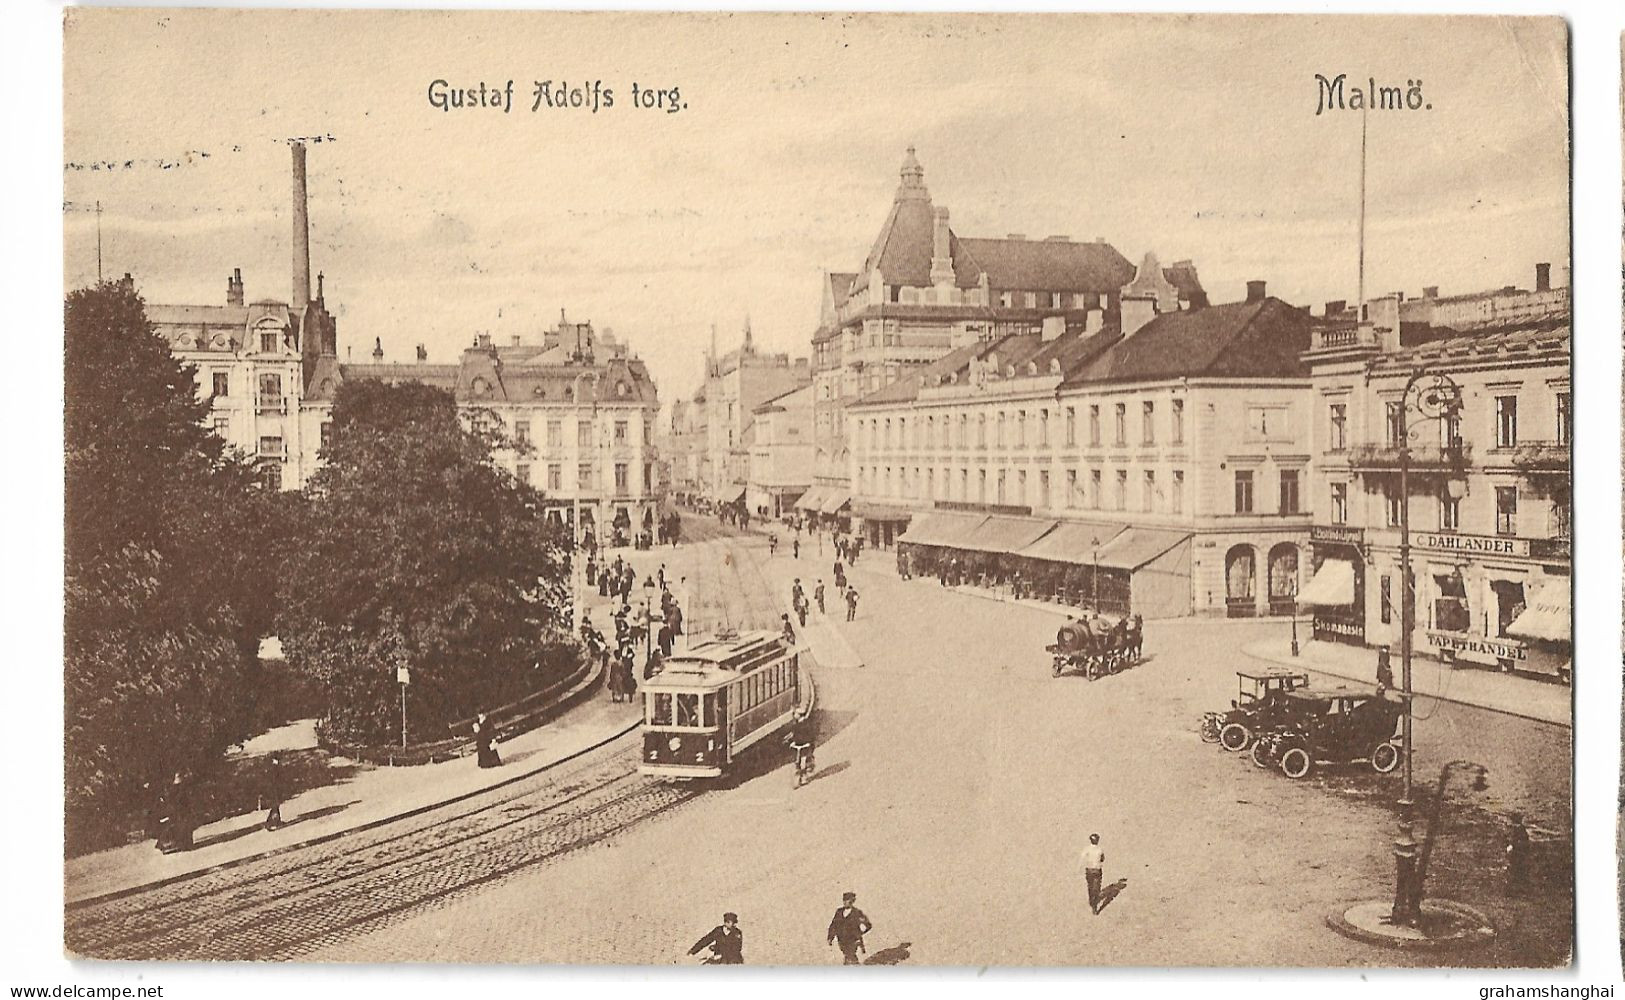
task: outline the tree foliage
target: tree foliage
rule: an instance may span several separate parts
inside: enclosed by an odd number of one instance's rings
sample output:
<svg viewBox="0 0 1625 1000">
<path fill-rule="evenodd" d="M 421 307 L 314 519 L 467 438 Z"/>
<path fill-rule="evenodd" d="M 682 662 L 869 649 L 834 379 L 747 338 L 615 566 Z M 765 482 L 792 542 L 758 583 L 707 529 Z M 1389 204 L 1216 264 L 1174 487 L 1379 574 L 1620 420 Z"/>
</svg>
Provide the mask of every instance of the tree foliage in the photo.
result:
<svg viewBox="0 0 1625 1000">
<path fill-rule="evenodd" d="M 147 321 L 141 299 L 126 285 L 108 283 L 70 293 L 65 304 L 65 703 L 67 804 L 70 837 L 93 816 L 138 807 L 141 786 L 176 772 L 204 769 L 227 746 L 248 734 L 257 691 L 255 651 L 271 620 L 275 570 L 273 558 L 284 501 L 258 487 L 254 472 L 202 424 L 209 405 L 194 389 L 195 370 L 177 362 Z"/>
<path fill-rule="evenodd" d="M 491 463 L 492 449 L 503 442 L 497 434 L 466 426 L 449 392 L 417 384 L 345 383 L 337 394 L 324 464 L 307 485 L 307 509 L 291 552 L 276 629 L 290 663 L 314 676 L 327 691 L 329 730 L 347 738 L 381 742 L 399 736 L 398 666 L 411 668 L 410 727 L 413 740 L 442 739 L 449 724 L 528 693 L 558 673 L 556 646 L 564 637 L 566 551 L 544 521 L 537 493 Z"/>
</svg>

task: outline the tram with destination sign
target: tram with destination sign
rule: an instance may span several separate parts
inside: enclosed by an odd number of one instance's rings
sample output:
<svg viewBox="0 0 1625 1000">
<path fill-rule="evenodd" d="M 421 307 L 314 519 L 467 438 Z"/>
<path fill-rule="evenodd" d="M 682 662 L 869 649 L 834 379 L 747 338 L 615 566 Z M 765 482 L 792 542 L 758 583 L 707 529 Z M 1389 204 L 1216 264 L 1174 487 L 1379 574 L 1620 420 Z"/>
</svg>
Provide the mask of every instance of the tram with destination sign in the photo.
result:
<svg viewBox="0 0 1625 1000">
<path fill-rule="evenodd" d="M 664 661 L 662 671 L 643 683 L 643 746 L 640 774 L 670 778 L 712 778 L 722 776 L 747 748 L 782 731 L 796 718 L 802 698 L 798 648 L 780 632 L 762 630 L 716 636 Z"/>
</svg>

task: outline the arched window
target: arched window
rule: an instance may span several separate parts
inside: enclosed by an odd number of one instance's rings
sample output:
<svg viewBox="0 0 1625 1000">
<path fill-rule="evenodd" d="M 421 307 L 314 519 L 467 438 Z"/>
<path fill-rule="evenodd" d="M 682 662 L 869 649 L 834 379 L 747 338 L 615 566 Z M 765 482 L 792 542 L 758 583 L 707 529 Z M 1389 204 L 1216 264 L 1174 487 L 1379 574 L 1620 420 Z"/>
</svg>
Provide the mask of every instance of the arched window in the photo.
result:
<svg viewBox="0 0 1625 1000">
<path fill-rule="evenodd" d="M 1226 604 L 1228 617 L 1250 617 L 1255 614 L 1256 572 L 1254 551 L 1250 545 L 1236 545 L 1228 551 L 1225 558 Z"/>
</svg>

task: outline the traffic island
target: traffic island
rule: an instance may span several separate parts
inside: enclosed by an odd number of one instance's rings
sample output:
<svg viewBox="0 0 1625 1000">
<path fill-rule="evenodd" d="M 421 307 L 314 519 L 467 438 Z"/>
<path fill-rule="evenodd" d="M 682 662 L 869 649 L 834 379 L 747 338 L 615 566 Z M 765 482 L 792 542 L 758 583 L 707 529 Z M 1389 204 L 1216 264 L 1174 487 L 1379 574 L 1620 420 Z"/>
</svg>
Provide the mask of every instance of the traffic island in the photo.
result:
<svg viewBox="0 0 1625 1000">
<path fill-rule="evenodd" d="M 1328 916 L 1326 920 L 1331 928 L 1348 937 L 1366 943 L 1404 950 L 1436 950 L 1480 946 L 1493 941 L 1497 933 L 1493 922 L 1483 913 L 1471 907 L 1451 900 L 1434 898 L 1423 901 L 1420 907 L 1420 920 L 1416 926 L 1394 924 L 1391 918 L 1393 905 L 1391 900 L 1373 900 L 1354 903 Z"/>
</svg>

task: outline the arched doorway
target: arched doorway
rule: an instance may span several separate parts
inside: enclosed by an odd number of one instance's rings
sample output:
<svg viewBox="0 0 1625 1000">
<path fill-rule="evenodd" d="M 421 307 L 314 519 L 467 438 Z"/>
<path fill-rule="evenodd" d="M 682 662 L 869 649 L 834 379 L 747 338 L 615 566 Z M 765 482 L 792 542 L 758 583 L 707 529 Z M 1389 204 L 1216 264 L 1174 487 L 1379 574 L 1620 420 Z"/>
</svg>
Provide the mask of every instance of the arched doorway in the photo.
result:
<svg viewBox="0 0 1625 1000">
<path fill-rule="evenodd" d="M 1254 617 L 1257 613 L 1256 596 L 1256 570 L 1254 549 L 1248 545 L 1232 546 L 1225 556 L 1226 616 L 1232 618 Z"/>
<path fill-rule="evenodd" d="M 1299 550 L 1295 544 L 1283 542 L 1271 548 L 1268 561 L 1269 605 L 1270 613 L 1274 615 L 1293 614 L 1296 595 L 1299 587 Z"/>
</svg>

